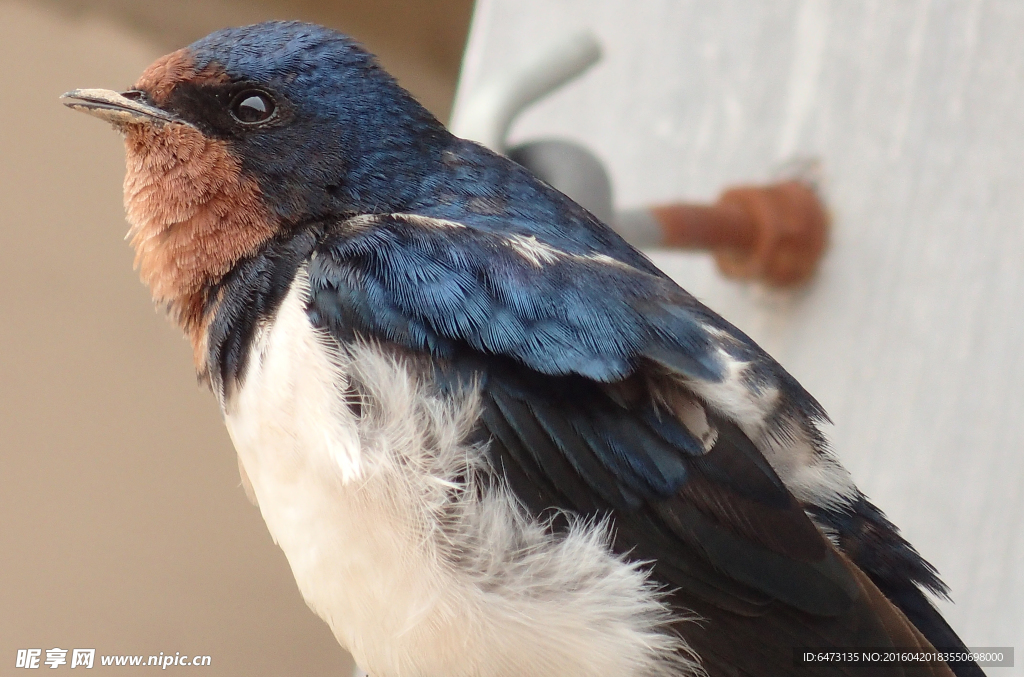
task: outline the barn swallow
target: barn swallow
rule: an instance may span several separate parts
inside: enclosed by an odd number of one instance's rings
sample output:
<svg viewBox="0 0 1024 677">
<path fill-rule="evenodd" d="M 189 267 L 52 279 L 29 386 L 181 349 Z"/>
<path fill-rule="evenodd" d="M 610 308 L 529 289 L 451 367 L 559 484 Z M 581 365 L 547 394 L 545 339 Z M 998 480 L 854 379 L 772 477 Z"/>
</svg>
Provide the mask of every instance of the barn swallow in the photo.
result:
<svg viewBox="0 0 1024 677">
<path fill-rule="evenodd" d="M 140 277 L 192 342 L 197 372 L 218 397 L 245 483 L 289 562 L 303 597 L 362 666 L 375 676 L 534 677 L 730 675 L 982 675 L 974 663 L 853 666 L 795 662 L 794 648 L 963 647 L 926 595 L 947 592 L 934 570 L 863 495 L 825 443 L 823 408 L 782 367 L 739 330 L 705 307 L 592 215 L 509 160 L 451 134 L 348 37 L 312 24 L 275 22 L 219 31 L 153 63 L 129 91 L 77 90 L 64 95 L 68 106 L 108 121 L 124 136 L 127 152 L 125 204 Z"/>
</svg>

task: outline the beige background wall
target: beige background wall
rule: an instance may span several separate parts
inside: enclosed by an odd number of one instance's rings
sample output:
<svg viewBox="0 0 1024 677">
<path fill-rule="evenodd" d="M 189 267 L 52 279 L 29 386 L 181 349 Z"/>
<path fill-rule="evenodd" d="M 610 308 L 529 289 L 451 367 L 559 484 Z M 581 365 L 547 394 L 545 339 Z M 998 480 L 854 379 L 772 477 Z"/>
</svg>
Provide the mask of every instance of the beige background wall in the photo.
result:
<svg viewBox="0 0 1024 677">
<path fill-rule="evenodd" d="M 0 1 L 0 675 L 13 674 L 17 648 L 95 648 L 99 654 L 211 654 L 212 668 L 176 668 L 211 675 L 348 675 L 347 659 L 323 624 L 302 603 L 284 558 L 239 486 L 235 457 L 212 396 L 196 386 L 188 345 L 154 308 L 132 269 L 121 200 L 123 157 L 120 139 L 102 122 L 65 110 L 56 97 L 74 87 L 125 87 L 157 56 L 221 25 L 289 14 L 285 4 L 190 2 L 160 18 L 156 3 L 128 3 L 137 14 L 128 17 L 112 2 L 102 11 L 69 11 L 65 3 Z M 400 1 L 375 5 L 393 14 L 373 15 L 373 3 L 336 3 L 319 19 L 344 27 L 344 5 L 353 5 L 353 33 L 365 40 L 440 115 L 446 114 L 469 14 L 469 2 L 415 3 L 402 14 Z M 315 2 L 298 3 L 294 16 L 317 18 Z M 97 668 L 118 674 L 151 673 L 153 669 Z M 191 23 L 184 18 L 201 6 L 211 11 Z M 391 29 L 409 43 L 395 51 Z M 436 42 L 413 44 L 418 33 Z"/>
</svg>

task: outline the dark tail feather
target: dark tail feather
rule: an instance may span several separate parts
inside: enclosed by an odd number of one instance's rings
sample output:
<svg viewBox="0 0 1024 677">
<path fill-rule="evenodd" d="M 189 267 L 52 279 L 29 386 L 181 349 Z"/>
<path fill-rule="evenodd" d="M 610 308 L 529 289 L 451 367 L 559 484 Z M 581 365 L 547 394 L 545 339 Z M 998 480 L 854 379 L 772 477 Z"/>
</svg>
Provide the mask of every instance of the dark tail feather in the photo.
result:
<svg viewBox="0 0 1024 677">
<path fill-rule="evenodd" d="M 965 652 L 968 650 L 962 641 L 923 592 L 915 585 L 905 585 L 898 589 L 887 589 L 885 582 L 874 577 L 869 571 L 868 574 L 886 597 L 896 605 L 938 651 Z M 963 662 L 947 662 L 956 677 L 986 677 L 981 668 L 973 660 Z"/>
<path fill-rule="evenodd" d="M 939 578 L 936 570 L 899 534 L 898 530 L 881 511 L 860 494 L 851 505 L 836 509 L 810 508 L 811 512 L 818 522 L 838 534 L 840 548 L 872 581 L 934 647 L 941 650 L 961 651 L 966 649 L 965 645 L 927 597 L 924 589 L 938 596 L 948 598 L 948 589 Z M 948 663 L 956 677 L 986 677 L 980 667 L 973 661 Z"/>
</svg>

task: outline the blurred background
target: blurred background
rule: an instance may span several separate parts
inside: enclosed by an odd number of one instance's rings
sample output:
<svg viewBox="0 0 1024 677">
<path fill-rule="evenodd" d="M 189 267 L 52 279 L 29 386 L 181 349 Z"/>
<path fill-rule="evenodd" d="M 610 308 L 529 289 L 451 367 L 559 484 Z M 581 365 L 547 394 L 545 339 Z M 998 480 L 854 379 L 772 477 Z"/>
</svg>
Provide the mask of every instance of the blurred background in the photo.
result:
<svg viewBox="0 0 1024 677">
<path fill-rule="evenodd" d="M 829 252 L 816 279 L 801 289 L 782 291 L 724 280 L 706 256 L 652 251 L 655 261 L 687 288 L 765 346 L 823 403 L 834 419 L 833 445 L 856 479 L 945 577 L 956 601 L 941 608 L 969 646 L 1024 646 L 1024 303 L 1024 7 L 1016 0 L 775 0 L 596 2 L 589 0 L 398 0 L 183 0 L 174 4 L 135 0 L 0 0 L 0 674 L 9 674 L 18 648 L 96 648 L 98 654 L 209 654 L 208 675 L 348 675 L 348 659 L 299 596 L 288 567 L 239 485 L 236 461 L 213 397 L 194 382 L 190 347 L 158 312 L 133 271 L 121 201 L 123 147 L 106 125 L 62 108 L 56 97 L 75 87 L 125 88 L 155 58 L 217 28 L 273 18 L 306 19 L 339 28 L 361 40 L 442 121 L 465 111 L 473 93 L 542 46 L 583 28 L 599 38 L 605 56 L 592 70 L 527 111 L 512 127 L 511 142 L 564 138 L 593 151 L 611 175 L 617 206 L 631 208 L 683 199 L 708 201 L 730 184 L 768 181 L 795 157 L 817 157 L 834 222 Z M 992 668 L 989 675 L 1024 674 L 1022 668 Z"/>
</svg>

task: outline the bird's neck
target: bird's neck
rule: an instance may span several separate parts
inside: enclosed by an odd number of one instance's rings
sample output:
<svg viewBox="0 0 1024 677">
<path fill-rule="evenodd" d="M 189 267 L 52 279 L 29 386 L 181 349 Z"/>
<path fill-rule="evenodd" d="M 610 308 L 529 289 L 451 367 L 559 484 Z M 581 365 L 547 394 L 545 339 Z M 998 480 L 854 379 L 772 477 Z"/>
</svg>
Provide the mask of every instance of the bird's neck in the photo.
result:
<svg viewBox="0 0 1024 677">
<path fill-rule="evenodd" d="M 136 253 L 136 266 L 157 304 L 164 306 L 192 341 L 197 370 L 203 375 L 206 370 L 206 327 L 213 300 L 208 298 L 210 286 L 223 277 L 238 261 L 256 252 L 260 246 L 272 237 L 275 230 L 255 182 L 243 175 L 238 162 L 221 142 L 207 138 L 191 126 L 174 124 L 161 126 L 134 125 L 125 130 L 127 170 L 124 185 L 125 208 L 130 226 L 129 236 Z"/>
</svg>

